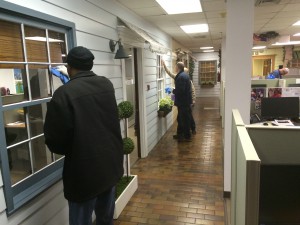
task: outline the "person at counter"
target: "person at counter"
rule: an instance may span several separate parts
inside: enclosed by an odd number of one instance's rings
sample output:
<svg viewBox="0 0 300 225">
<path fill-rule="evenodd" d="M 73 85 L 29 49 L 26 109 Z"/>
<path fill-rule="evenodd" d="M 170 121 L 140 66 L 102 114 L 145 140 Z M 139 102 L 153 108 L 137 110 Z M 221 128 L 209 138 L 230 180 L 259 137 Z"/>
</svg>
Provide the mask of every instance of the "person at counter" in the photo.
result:
<svg viewBox="0 0 300 225">
<path fill-rule="evenodd" d="M 287 73 L 288 75 L 289 69 L 287 68 L 281 68 L 283 69 L 278 69 L 273 71 L 273 72 L 268 75 L 267 75 L 266 79 L 282 79 L 282 76 L 286 75 Z"/>
<path fill-rule="evenodd" d="M 91 51 L 84 47 L 80 46 L 70 50 L 67 56 L 67 70 L 70 80 L 55 91 L 51 100 L 47 106 L 47 112 L 44 127 L 45 142 L 51 152 L 65 156 L 64 162 L 63 173 L 64 196 L 68 200 L 69 206 L 69 225 L 92 225 L 92 213 L 95 212 L 96 218 L 96 224 L 107 225 L 113 225 L 113 217 L 115 205 L 115 187 L 117 183 L 123 175 L 123 145 L 114 88 L 110 80 L 103 76 L 98 76 L 92 71 L 94 56 Z"/>
</svg>

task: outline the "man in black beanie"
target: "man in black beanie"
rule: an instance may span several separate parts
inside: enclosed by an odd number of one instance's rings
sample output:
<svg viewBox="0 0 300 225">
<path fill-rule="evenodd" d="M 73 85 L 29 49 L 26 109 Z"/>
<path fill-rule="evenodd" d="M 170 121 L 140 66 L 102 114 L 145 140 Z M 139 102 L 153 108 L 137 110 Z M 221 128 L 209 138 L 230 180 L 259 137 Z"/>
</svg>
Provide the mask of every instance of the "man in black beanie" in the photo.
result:
<svg viewBox="0 0 300 225">
<path fill-rule="evenodd" d="M 123 174 L 123 146 L 118 115 L 118 112 L 113 85 L 108 79 L 102 76 L 98 76 L 91 71 L 93 65 L 94 55 L 86 48 L 79 46 L 70 50 L 67 57 L 67 69 L 70 81 L 56 90 L 51 100 L 48 104 L 44 128 L 45 142 L 51 152 L 65 156 L 64 163 L 63 174 L 64 194 L 69 204 L 69 220 L 70 225 L 92 225 L 92 213 L 95 211 L 97 225 L 113 225 L 113 216 L 115 204 L 115 186 Z"/>
</svg>

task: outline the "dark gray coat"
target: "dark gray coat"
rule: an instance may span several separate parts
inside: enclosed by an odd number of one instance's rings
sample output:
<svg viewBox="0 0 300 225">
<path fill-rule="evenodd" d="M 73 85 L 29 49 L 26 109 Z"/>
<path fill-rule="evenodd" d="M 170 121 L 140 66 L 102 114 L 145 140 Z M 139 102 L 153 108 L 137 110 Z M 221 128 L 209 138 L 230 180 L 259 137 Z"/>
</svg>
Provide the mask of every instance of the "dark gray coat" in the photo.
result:
<svg viewBox="0 0 300 225">
<path fill-rule="evenodd" d="M 192 103 L 191 88 L 191 84 L 189 76 L 183 71 L 181 71 L 176 75 L 175 80 L 175 88 L 174 92 L 175 96 L 175 106 L 182 107 L 190 107 L 190 106 Z"/>
<path fill-rule="evenodd" d="M 77 74 L 67 83 L 57 89 L 47 107 L 47 112 L 44 127 L 45 142 L 51 152 L 58 154 L 65 155 L 63 173 L 64 193 L 67 200 L 78 202 L 86 201 L 95 197 L 102 192 L 115 185 L 123 174 L 123 147 L 118 116 L 118 112 L 113 85 L 107 78 L 95 75 L 92 71 L 85 71 Z"/>
</svg>

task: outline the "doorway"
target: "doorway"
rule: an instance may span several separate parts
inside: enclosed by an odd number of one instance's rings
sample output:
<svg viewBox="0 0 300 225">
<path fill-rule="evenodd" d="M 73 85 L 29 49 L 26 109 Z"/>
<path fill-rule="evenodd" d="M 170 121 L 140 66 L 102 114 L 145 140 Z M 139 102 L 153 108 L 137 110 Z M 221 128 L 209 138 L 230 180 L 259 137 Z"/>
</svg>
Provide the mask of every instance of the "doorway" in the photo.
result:
<svg viewBox="0 0 300 225">
<path fill-rule="evenodd" d="M 140 122 L 139 113 L 139 97 L 137 93 L 139 93 L 138 84 L 138 80 L 137 57 L 137 49 L 135 48 L 129 48 L 131 49 L 126 49 L 127 53 L 132 56 L 126 59 L 125 60 L 125 85 L 123 85 L 127 88 L 125 89 L 126 95 L 125 93 L 126 99 L 127 101 L 131 102 L 134 108 L 134 112 L 132 116 L 128 119 L 128 137 L 129 137 L 134 141 L 135 147 L 133 151 L 130 155 L 130 166 L 134 165 L 135 162 L 141 157 L 140 142 L 140 133 L 139 120 Z"/>
<path fill-rule="evenodd" d="M 275 59 L 275 55 L 262 55 L 258 56 L 252 56 L 252 64 L 253 72 L 252 76 L 254 77 L 261 76 L 266 76 L 271 73 L 274 69 Z"/>
</svg>

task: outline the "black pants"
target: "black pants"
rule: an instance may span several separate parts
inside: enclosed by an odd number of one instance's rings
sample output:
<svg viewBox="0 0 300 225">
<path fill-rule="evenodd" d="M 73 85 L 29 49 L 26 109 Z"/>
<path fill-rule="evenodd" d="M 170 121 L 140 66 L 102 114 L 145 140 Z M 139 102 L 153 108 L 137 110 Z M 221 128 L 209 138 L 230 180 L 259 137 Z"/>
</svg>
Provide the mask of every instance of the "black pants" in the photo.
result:
<svg viewBox="0 0 300 225">
<path fill-rule="evenodd" d="M 177 134 L 179 138 L 187 138 L 187 139 L 191 138 L 191 131 L 190 133 L 191 125 L 191 110 L 190 106 L 178 106 L 178 113 L 177 120 L 178 124 L 177 129 Z"/>
</svg>

